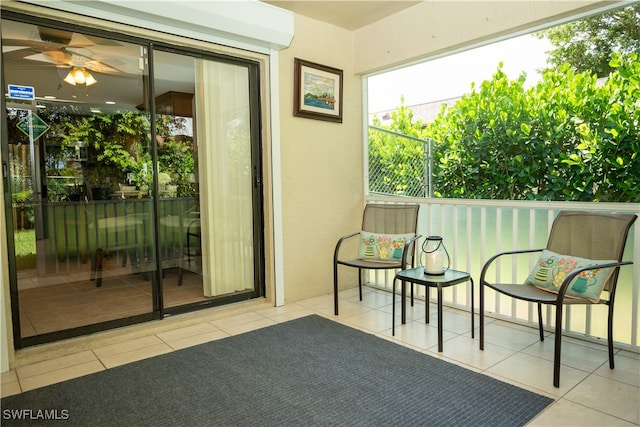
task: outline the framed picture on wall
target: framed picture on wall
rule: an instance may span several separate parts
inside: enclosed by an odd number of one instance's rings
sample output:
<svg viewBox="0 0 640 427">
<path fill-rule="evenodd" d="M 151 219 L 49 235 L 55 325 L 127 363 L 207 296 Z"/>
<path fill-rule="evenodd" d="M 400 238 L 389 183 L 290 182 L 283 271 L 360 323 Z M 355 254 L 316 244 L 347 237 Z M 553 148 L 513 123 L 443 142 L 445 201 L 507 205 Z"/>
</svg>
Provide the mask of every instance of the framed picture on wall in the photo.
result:
<svg viewBox="0 0 640 427">
<path fill-rule="evenodd" d="M 343 70 L 338 69 L 295 58 L 294 63 L 294 116 L 342 123 Z"/>
</svg>

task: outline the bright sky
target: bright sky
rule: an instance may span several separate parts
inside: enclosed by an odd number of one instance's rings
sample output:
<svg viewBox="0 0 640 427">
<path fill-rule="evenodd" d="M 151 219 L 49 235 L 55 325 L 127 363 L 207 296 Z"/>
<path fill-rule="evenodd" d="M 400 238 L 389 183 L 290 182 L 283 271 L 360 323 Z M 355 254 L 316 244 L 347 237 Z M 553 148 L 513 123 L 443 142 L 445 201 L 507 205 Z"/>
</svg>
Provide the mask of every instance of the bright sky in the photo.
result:
<svg viewBox="0 0 640 427">
<path fill-rule="evenodd" d="M 546 65 L 546 51 L 551 50 L 551 44 L 546 40 L 540 40 L 531 35 L 525 35 L 475 49 L 368 78 L 369 114 L 394 109 L 400 105 L 401 96 L 404 95 L 404 104 L 410 106 L 459 96 L 470 91 L 472 81 L 478 86 L 483 80 L 490 80 L 495 73 L 500 62 L 504 62 L 503 71 L 512 79 L 517 78 L 522 72 L 526 72 L 528 85 L 536 84 L 540 76 L 537 71 Z"/>
</svg>

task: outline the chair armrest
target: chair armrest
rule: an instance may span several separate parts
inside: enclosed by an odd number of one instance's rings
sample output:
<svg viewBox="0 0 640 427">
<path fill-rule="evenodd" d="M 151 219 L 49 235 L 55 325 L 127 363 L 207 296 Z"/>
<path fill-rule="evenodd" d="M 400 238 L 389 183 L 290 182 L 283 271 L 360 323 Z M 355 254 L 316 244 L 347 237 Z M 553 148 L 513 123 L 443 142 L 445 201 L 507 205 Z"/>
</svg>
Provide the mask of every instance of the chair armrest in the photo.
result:
<svg viewBox="0 0 640 427">
<path fill-rule="evenodd" d="M 515 255 L 528 253 L 543 252 L 544 248 L 538 249 L 532 249 L 520 250 L 504 251 L 496 254 L 491 257 L 485 262 L 481 271 L 480 282 L 481 286 L 486 282 L 485 277 L 486 273 L 491 265 L 499 258 L 508 255 Z"/>
<path fill-rule="evenodd" d="M 415 236 L 410 239 L 407 240 L 403 249 L 402 260 L 402 268 L 405 269 L 407 265 L 407 258 L 406 260 L 409 251 L 409 247 L 418 239 L 422 237 L 422 235 L 418 234 L 415 235 Z M 414 262 L 412 258 L 412 267 L 414 264 Z M 415 253 L 415 248 L 414 251 Z"/>
<path fill-rule="evenodd" d="M 596 265 L 579 268 L 572 271 L 566 276 L 558 290 L 558 300 L 562 300 L 564 297 L 569 285 L 570 285 L 574 278 L 582 272 L 595 269 L 615 267 L 617 268 L 621 266 L 634 264 L 632 261 L 623 261 L 619 262 L 616 262 Z"/>
<path fill-rule="evenodd" d="M 341 237 L 338 241 L 335 248 L 334 253 L 334 265 L 338 260 L 338 259 L 340 248 L 343 242 L 350 238 L 351 238 L 360 234 L 359 230 L 358 232 L 354 232 Z"/>
</svg>

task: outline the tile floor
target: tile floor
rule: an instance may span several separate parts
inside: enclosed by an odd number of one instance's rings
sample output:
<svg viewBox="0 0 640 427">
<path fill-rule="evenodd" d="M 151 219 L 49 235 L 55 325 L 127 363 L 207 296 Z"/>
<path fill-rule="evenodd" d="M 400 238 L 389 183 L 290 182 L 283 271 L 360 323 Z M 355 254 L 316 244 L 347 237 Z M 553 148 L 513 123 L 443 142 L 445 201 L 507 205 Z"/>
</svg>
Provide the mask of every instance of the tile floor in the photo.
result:
<svg viewBox="0 0 640 427">
<path fill-rule="evenodd" d="M 435 304 L 430 311 L 430 324 L 425 324 L 424 303 L 417 301 L 413 308 L 408 307 L 407 324 L 399 326 L 399 317 L 396 322 L 396 336 L 391 335 L 391 294 L 381 291 L 365 288 L 363 302 L 358 301 L 357 288 L 340 292 L 340 316 L 333 316 L 333 295 L 329 294 L 278 307 L 271 307 L 263 301 L 256 301 L 169 318 L 155 324 L 155 328 L 136 326 L 88 338 L 79 338 L 57 345 L 50 344 L 37 349 L 27 349 L 17 356 L 17 368 L 2 374 L 2 396 L 7 396 L 182 348 L 271 325 L 314 313 L 394 342 L 553 398 L 556 402 L 530 422 L 529 426 L 640 426 L 640 354 L 617 350 L 614 370 L 608 369 L 607 348 L 568 338 L 563 340 L 563 353 L 560 389 L 552 387 L 553 338 L 540 343 L 537 336 L 537 330 L 488 318 L 485 333 L 485 351 L 479 351 L 477 333 L 475 340 L 471 338 L 469 313 L 445 307 L 444 320 L 444 352 L 437 353 L 437 331 Z"/>
<path fill-rule="evenodd" d="M 132 273 L 129 267 L 118 267 L 119 263 L 109 262 L 117 266 L 103 272 L 103 286 L 98 288 L 94 282 L 89 279 L 90 273 L 87 265 L 84 270 L 69 274 L 60 274 L 40 275 L 34 270 L 23 270 L 19 272 L 18 281 L 22 337 L 27 337 L 117 319 L 152 312 L 152 286 L 148 276 Z M 202 290 L 202 275 L 183 270 L 183 284 L 178 286 L 178 268 L 170 268 L 163 271 L 164 285 L 163 299 L 166 307 L 173 307 L 206 300 Z"/>
</svg>

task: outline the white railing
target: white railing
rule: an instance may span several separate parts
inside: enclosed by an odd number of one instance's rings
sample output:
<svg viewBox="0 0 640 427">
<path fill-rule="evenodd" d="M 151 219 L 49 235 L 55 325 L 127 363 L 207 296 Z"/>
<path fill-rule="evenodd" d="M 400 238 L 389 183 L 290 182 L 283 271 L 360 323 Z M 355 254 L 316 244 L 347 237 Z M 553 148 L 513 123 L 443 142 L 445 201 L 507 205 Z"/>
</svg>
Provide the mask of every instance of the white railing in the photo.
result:
<svg viewBox="0 0 640 427">
<path fill-rule="evenodd" d="M 554 218 L 560 210 L 583 210 L 603 212 L 634 213 L 640 216 L 640 204 L 634 203 L 535 202 L 497 201 L 453 199 L 419 199 L 370 196 L 366 201 L 390 203 L 421 203 L 418 232 L 424 236 L 431 235 L 441 235 L 451 258 L 451 268 L 470 272 L 476 284 L 474 307 L 479 308 L 479 276 L 483 263 L 494 253 L 507 250 L 544 247 Z M 614 339 L 618 347 L 640 352 L 640 219 L 631 228 L 624 254 L 624 259 L 633 261 L 634 265 L 622 267 L 619 276 L 614 315 Z M 607 317 L 607 305 L 572 305 L 565 308 L 565 334 L 592 341 L 606 339 Z M 516 300 L 496 293 L 489 289 L 486 293 L 486 308 L 488 315 L 519 323 L 537 325 L 537 312 L 534 304 Z M 516 282 L 524 281 L 536 260 L 538 255 L 528 255 L 511 263 L 502 263 L 495 271 L 496 279 L 509 277 Z M 443 295 L 445 304 L 469 310 L 471 290 L 468 285 L 445 288 Z M 374 286 L 391 290 L 394 273 L 381 270 L 369 272 L 368 280 Z M 545 325 L 553 325 L 553 307 L 547 307 L 543 314 Z M 417 291 L 425 294 L 422 286 Z"/>
</svg>

